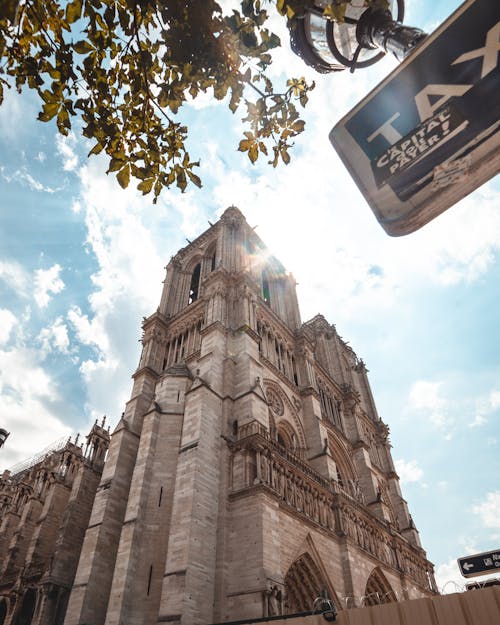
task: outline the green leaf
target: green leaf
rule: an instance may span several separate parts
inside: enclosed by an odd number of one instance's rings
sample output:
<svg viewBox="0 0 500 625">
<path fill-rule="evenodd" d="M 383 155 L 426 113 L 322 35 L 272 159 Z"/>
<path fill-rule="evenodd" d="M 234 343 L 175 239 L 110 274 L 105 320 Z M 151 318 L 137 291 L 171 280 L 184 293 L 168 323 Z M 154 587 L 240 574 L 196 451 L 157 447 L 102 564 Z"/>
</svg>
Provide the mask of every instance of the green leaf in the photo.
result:
<svg viewBox="0 0 500 625">
<path fill-rule="evenodd" d="M 252 163 L 255 163 L 258 158 L 258 148 L 257 144 L 253 144 L 248 151 L 248 155 Z"/>
<path fill-rule="evenodd" d="M 142 191 L 143 195 L 144 195 L 148 194 L 151 190 L 155 181 L 155 180 L 154 176 L 153 178 L 148 178 L 139 183 L 137 187 L 138 190 Z"/>
<path fill-rule="evenodd" d="M 117 171 L 122 169 L 124 163 L 124 159 L 112 157 L 110 161 L 110 162 L 107 173 Z"/>
<path fill-rule="evenodd" d="M 103 149 L 103 145 L 99 143 L 96 143 L 93 148 L 89 151 L 88 156 L 93 155 L 99 154 Z"/>
<path fill-rule="evenodd" d="M 60 102 L 50 102 L 43 104 L 43 112 L 39 113 L 38 118 L 39 120 L 44 122 L 48 121 L 54 117 L 58 113 L 60 106 Z"/>
<path fill-rule="evenodd" d="M 130 181 L 130 166 L 131 165 L 127 164 L 118 172 L 117 177 L 117 179 L 121 187 L 125 189 L 128 185 Z"/>
<path fill-rule="evenodd" d="M 67 136 L 68 132 L 71 127 L 71 125 L 68 112 L 65 108 L 61 108 L 57 116 L 57 125 L 59 132 L 63 135 Z"/>
<path fill-rule="evenodd" d="M 81 40 L 74 44 L 73 45 L 73 50 L 79 54 L 86 54 L 96 49 L 86 40 Z"/>
<path fill-rule="evenodd" d="M 81 17 L 82 9 L 82 0 L 74 0 L 66 6 L 66 19 L 69 24 L 76 22 Z"/>
<path fill-rule="evenodd" d="M 17 9 L 18 11 L 19 0 L 2 0 L 0 7 L 0 19 L 6 19 L 12 22 L 16 19 Z"/>
<path fill-rule="evenodd" d="M 253 143 L 252 141 L 246 140 L 242 140 L 239 142 L 238 151 L 239 151 L 243 152 L 248 151 Z"/>
<path fill-rule="evenodd" d="M 302 120 L 296 120 L 291 126 L 291 127 L 296 133 L 300 133 L 303 132 L 305 126 L 305 122 Z"/>
<path fill-rule="evenodd" d="M 187 170 L 187 173 L 190 180 L 193 183 L 198 187 L 201 188 L 202 186 L 201 179 L 195 174 L 189 170 Z"/>
<path fill-rule="evenodd" d="M 180 169 L 177 173 L 176 178 L 176 183 L 177 187 L 181 189 L 182 192 L 184 192 L 187 186 L 187 182 L 186 177 L 184 170 Z"/>
</svg>

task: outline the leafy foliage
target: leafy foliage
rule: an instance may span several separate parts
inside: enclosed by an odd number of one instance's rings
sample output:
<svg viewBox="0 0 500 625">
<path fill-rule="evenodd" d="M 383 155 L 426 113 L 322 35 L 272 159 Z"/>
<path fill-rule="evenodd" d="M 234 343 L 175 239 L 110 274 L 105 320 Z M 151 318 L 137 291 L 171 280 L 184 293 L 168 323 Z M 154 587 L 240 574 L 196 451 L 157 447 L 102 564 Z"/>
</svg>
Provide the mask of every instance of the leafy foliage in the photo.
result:
<svg viewBox="0 0 500 625">
<path fill-rule="evenodd" d="M 186 102 L 210 90 L 219 101 L 226 98 L 233 114 L 240 106 L 246 109 L 244 137 L 239 144 L 239 150 L 247 153 L 253 163 L 260 154 L 269 155 L 272 166 L 290 161 L 289 151 L 294 138 L 305 129 L 296 107 L 306 105 L 311 88 L 303 79 L 289 79 L 283 91 L 276 91 L 266 72 L 272 60 L 270 52 L 281 44 L 279 38 L 265 26 L 268 16 L 263 4 L 275 6 L 282 15 L 292 17 L 314 3 L 309 0 L 235 0 L 236 7 L 227 16 L 215 0 L 25 0 L 2 0 L 0 11 L 0 105 L 6 88 L 13 86 L 20 92 L 25 86 L 38 92 L 42 102 L 38 120 L 46 122 L 54 119 L 60 133 L 66 136 L 72 127 L 72 118 L 78 114 L 83 122 L 82 133 L 94 143 L 88 155 L 103 152 L 109 157 L 108 173 L 114 172 L 120 185 L 127 188 L 132 176 L 138 181 L 137 188 L 144 194 L 153 193 L 155 202 L 163 188 L 175 185 L 184 191 L 189 183 L 202 186 L 194 170 L 200 163 L 191 159 L 186 147 L 188 128 L 180 122 L 178 112 Z M 340 20 L 348 0 L 335 0 L 325 8 L 325 14 Z"/>
</svg>

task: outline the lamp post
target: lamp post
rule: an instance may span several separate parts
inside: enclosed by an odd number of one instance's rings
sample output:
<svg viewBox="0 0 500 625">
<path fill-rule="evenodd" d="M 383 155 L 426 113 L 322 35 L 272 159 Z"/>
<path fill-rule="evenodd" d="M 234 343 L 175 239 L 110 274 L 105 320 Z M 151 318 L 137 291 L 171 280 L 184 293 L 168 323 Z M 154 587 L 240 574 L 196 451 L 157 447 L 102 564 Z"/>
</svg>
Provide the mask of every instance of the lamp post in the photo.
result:
<svg viewBox="0 0 500 625">
<path fill-rule="evenodd" d="M 10 434 L 9 432 L 2 428 L 0 428 L 0 446 L 1 448 Z"/>
<path fill-rule="evenodd" d="M 391 0 L 388 10 L 368 8 L 364 5 L 364 0 L 352 0 L 347 6 L 343 22 L 336 22 L 323 16 L 324 9 L 330 4 L 327 0 L 316 0 L 315 6 L 307 9 L 303 15 L 291 19 L 288 23 L 292 50 L 319 73 L 326 73 L 343 70 L 349 68 L 352 72 L 356 69 L 371 66 L 383 57 L 386 52 L 392 52 L 400 61 L 427 36 L 418 28 L 403 26 L 401 22 L 404 15 L 404 0 Z"/>
</svg>

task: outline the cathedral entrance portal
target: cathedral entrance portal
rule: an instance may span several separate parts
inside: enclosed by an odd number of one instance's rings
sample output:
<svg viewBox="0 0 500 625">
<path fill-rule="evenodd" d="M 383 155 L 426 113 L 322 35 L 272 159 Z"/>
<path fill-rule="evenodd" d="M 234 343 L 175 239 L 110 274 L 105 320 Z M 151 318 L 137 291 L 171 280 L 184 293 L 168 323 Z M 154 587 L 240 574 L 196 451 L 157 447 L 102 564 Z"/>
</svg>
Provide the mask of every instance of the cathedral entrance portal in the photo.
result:
<svg viewBox="0 0 500 625">
<path fill-rule="evenodd" d="M 285 577 L 286 609 L 287 614 L 291 614 L 308 611 L 312 610 L 314 601 L 326 591 L 330 599 L 336 603 L 334 595 L 313 559 L 307 552 L 298 558 L 290 567 Z"/>
<path fill-rule="evenodd" d="M 372 572 L 367 582 L 363 602 L 363 606 L 371 606 L 396 601 L 396 596 L 385 576 L 377 566 Z"/>
</svg>

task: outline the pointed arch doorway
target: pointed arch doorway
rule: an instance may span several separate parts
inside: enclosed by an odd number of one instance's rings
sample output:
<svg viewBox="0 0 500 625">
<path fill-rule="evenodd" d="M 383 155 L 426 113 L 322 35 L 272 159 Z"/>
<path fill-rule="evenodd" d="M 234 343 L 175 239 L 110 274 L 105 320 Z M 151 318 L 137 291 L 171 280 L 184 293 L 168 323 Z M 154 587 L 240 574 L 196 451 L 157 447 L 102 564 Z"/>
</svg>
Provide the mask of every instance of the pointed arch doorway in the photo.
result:
<svg viewBox="0 0 500 625">
<path fill-rule="evenodd" d="M 327 592 L 329 599 L 333 601 L 339 609 L 340 607 L 335 591 L 331 587 L 317 564 L 309 553 L 304 553 L 292 563 L 285 577 L 285 611 L 288 615 L 312 610 L 314 601 L 325 591 Z"/>
<path fill-rule="evenodd" d="M 397 598 L 391 586 L 378 566 L 372 572 L 368 578 L 363 599 L 363 606 L 371 606 L 398 601 Z"/>
</svg>

